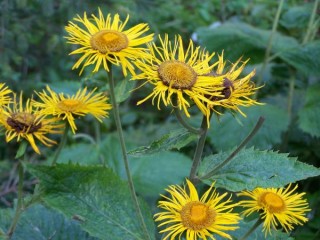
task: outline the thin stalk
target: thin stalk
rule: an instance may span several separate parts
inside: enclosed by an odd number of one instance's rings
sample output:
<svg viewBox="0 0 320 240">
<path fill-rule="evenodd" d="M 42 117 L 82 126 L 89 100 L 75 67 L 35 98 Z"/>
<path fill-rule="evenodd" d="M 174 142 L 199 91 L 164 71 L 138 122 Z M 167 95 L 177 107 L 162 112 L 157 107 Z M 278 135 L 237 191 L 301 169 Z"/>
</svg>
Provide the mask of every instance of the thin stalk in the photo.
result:
<svg viewBox="0 0 320 240">
<path fill-rule="evenodd" d="M 100 122 L 99 124 L 96 120 L 94 123 L 95 139 L 95 143 L 99 148 L 100 149 L 101 147 L 101 135 L 100 131 L 101 133 Z M 103 166 L 105 167 L 107 166 L 105 158 L 101 152 L 102 151 L 100 151 L 99 158 Z"/>
<path fill-rule="evenodd" d="M 9 238 L 10 239 L 16 227 L 21 214 L 22 213 L 24 209 L 23 198 L 23 187 L 24 175 L 24 171 L 23 166 L 21 162 L 19 162 L 18 167 L 18 174 L 19 178 L 18 183 L 18 195 L 17 206 L 16 208 L 14 217 L 10 227 L 7 233 L 7 235 Z"/>
<path fill-rule="evenodd" d="M 260 86 L 262 82 L 263 74 L 266 68 L 268 61 L 269 63 L 269 58 L 271 50 L 273 38 L 275 34 L 278 24 L 280 16 L 284 2 L 284 0 L 280 0 L 275 18 L 273 24 L 271 33 L 268 41 L 264 59 L 263 65 L 262 65 L 259 77 L 257 81 L 257 86 Z"/>
<path fill-rule="evenodd" d="M 125 168 L 126 173 L 129 185 L 129 187 L 131 195 L 138 218 L 143 229 L 144 234 L 147 239 L 151 239 L 148 232 L 147 227 L 144 221 L 144 220 L 135 191 L 135 189 L 130 170 L 126 147 L 122 128 L 119 111 L 117 101 L 116 103 L 115 90 L 115 85 L 113 77 L 112 68 L 112 64 L 108 63 L 109 70 L 108 74 L 110 89 L 110 97 L 113 109 L 114 116 L 118 134 L 120 142 Z"/>
<path fill-rule="evenodd" d="M 289 86 L 288 100 L 287 109 L 289 119 L 291 119 L 292 113 L 292 106 L 294 93 L 295 85 L 295 76 L 292 74 L 291 74 Z"/>
<path fill-rule="evenodd" d="M 307 31 L 302 43 L 303 44 L 307 43 L 310 40 L 313 28 L 313 25 L 315 21 L 315 16 L 316 18 L 317 11 L 319 0 L 315 0 L 312 13 L 309 20 Z"/>
<path fill-rule="evenodd" d="M 292 111 L 293 99 L 295 87 L 295 77 L 294 70 L 292 69 L 290 69 L 290 78 L 288 95 L 287 106 L 287 110 L 288 118 L 290 122 L 290 126 L 292 126 L 293 122 L 292 117 Z M 282 151 L 286 151 L 287 146 L 290 132 L 290 127 L 289 128 L 289 130 L 284 134 L 282 143 L 280 147 L 281 152 Z"/>
<path fill-rule="evenodd" d="M 67 138 L 67 137 L 70 127 L 68 123 L 66 123 L 66 124 L 63 135 L 61 139 L 60 143 L 57 150 L 56 151 L 51 164 L 53 166 L 55 165 L 57 161 L 59 156 L 60 156 L 61 151 L 65 145 Z"/>
<path fill-rule="evenodd" d="M 196 176 L 197 170 L 201 160 L 201 158 L 203 151 L 207 134 L 208 128 L 208 122 L 206 116 L 203 116 L 202 122 L 201 125 L 201 130 L 200 137 L 197 144 L 193 160 L 193 163 L 190 172 L 189 179 L 192 183 L 196 184 L 196 182 L 198 179 Z"/>
<path fill-rule="evenodd" d="M 247 237 L 253 233 L 262 222 L 263 222 L 261 218 L 259 218 L 256 222 L 248 231 L 241 239 L 240 237 L 240 240 L 244 240 L 248 238 Z"/>
<path fill-rule="evenodd" d="M 195 128 L 185 121 L 184 117 L 181 114 L 181 112 L 179 108 L 175 107 L 174 106 L 174 111 L 176 116 L 178 120 L 181 124 L 182 125 L 189 131 L 192 133 L 199 134 L 201 134 L 201 129 L 199 129 Z"/>
<path fill-rule="evenodd" d="M 199 177 L 202 179 L 206 179 L 212 177 L 217 171 L 223 167 L 232 160 L 237 153 L 241 151 L 241 150 L 252 138 L 258 131 L 262 125 L 265 119 L 262 117 L 261 116 L 253 129 L 250 133 L 242 142 L 238 147 L 238 148 L 233 151 L 225 160 L 208 173 L 206 175 Z"/>
</svg>

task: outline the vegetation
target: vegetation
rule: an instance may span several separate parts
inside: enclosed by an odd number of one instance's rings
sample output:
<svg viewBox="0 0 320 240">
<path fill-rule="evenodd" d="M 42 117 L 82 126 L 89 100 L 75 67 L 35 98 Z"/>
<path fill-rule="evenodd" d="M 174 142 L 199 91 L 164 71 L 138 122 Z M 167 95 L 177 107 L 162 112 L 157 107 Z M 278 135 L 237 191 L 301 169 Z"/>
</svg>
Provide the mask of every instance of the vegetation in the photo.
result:
<svg viewBox="0 0 320 240">
<path fill-rule="evenodd" d="M 319 1 L 289 0 L 285 1 L 243 0 L 228 1 L 220 0 L 171 1 L 133 0 L 84 1 L 54 0 L 41 1 L 37 0 L 0 0 L 1 33 L 0 46 L 0 82 L 16 93 L 23 92 L 23 96 L 39 101 L 39 94 L 48 86 L 56 92 L 71 96 L 84 87 L 91 91 L 96 88 L 112 102 L 112 87 L 107 83 L 111 76 L 102 69 L 94 74 L 92 66 L 86 67 L 80 76 L 80 69 L 71 70 L 79 56 L 68 54 L 75 50 L 76 46 L 67 43 L 65 26 L 77 16 L 83 17 L 83 12 L 98 14 L 98 6 L 104 14 L 119 14 L 123 20 L 130 14 L 127 29 L 141 23 L 148 23 L 155 40 L 167 33 L 172 41 L 175 35 L 180 34 L 186 47 L 190 38 L 198 45 L 215 54 L 212 62 L 216 62 L 223 52 L 228 64 L 235 63 L 241 56 L 243 61 L 249 59 L 242 73 L 245 77 L 255 69 L 256 73 L 252 80 L 258 89 L 252 99 L 264 104 L 239 108 L 247 117 L 223 107 L 219 108 L 221 115 L 213 114 L 201 154 L 201 162 L 197 172 L 199 179 L 191 179 L 201 193 L 206 193 L 214 181 L 219 193 L 232 192 L 236 201 L 238 192 L 258 187 L 269 188 L 281 188 L 290 183 L 298 183 L 298 192 L 303 192 L 311 210 L 307 214 L 308 221 L 303 225 L 298 225 L 289 233 L 279 230 L 265 237 L 261 225 L 246 239 L 318 239 L 320 235 L 320 140 L 320 76 Z M 113 67 L 115 102 L 119 103 L 119 111 L 130 168 L 129 175 L 123 157 L 123 149 L 118 137 L 119 128 L 116 124 L 113 110 L 101 123 L 91 116 L 75 118 L 77 129 L 75 135 L 70 131 L 63 135 L 49 135 L 58 144 L 50 147 L 38 143 L 41 154 L 37 154 L 33 147 L 23 141 L 5 141 L 6 130 L 2 125 L 0 147 L 0 239 L 145 239 L 136 216 L 136 206 L 132 201 L 127 178 L 131 175 L 145 222 L 145 229 L 152 239 L 162 239 L 152 215 L 159 212 L 158 203 L 168 186 L 182 184 L 189 175 L 199 135 L 182 126 L 171 107 L 162 105 L 160 110 L 149 101 L 137 106 L 137 102 L 144 98 L 152 92 L 152 86 L 145 85 L 136 89 L 141 84 L 131 80 L 131 75 L 123 76 L 121 67 Z M 227 232 L 236 239 L 241 239 L 254 224 L 253 215 L 240 221 L 240 230 Z M 190 109 L 191 118 L 183 118 L 196 129 L 204 125 L 203 114 L 193 105 Z M 215 168 L 235 152 L 236 156 L 220 168 Z M 60 152 L 59 143 L 65 140 L 65 144 Z M 241 167 L 246 169 L 247 175 L 242 174 Z M 248 134 L 259 124 L 253 135 Z M 240 213 L 241 209 L 236 206 L 235 211 Z M 52 161 L 57 162 L 56 166 L 51 166 Z M 19 207 L 23 206 L 17 217 Z M 258 120 L 263 116 L 264 122 Z"/>
</svg>

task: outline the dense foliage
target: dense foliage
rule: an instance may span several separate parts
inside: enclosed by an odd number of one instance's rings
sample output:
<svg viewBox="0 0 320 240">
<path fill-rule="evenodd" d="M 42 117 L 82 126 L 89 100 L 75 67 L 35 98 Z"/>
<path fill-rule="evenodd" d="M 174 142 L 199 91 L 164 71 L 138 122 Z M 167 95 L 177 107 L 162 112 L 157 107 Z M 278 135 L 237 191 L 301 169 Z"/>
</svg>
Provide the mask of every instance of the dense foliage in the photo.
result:
<svg viewBox="0 0 320 240">
<path fill-rule="evenodd" d="M 74 48 L 66 43 L 64 26 L 78 14 L 96 12 L 98 6 L 105 12 L 118 13 L 123 17 L 130 15 L 130 25 L 146 21 L 154 35 L 168 33 L 170 37 L 180 33 L 185 42 L 190 38 L 211 52 L 219 54 L 223 51 L 227 59 L 234 63 L 240 56 L 250 60 L 244 72 L 256 69 L 255 84 L 262 87 L 257 94 L 258 101 L 266 105 L 242 109 L 247 117 L 227 112 L 221 116 L 212 118 L 204 151 L 204 159 L 199 169 L 199 175 L 203 175 L 239 145 L 252 129 L 261 115 L 266 119 L 263 126 L 237 157 L 242 165 L 248 168 L 245 173 L 238 172 L 237 166 L 229 165 L 223 170 L 230 172 L 230 178 L 217 174 L 214 179 L 218 186 L 233 192 L 258 185 L 279 187 L 298 180 L 300 192 L 305 192 L 312 211 L 308 214 L 309 220 L 304 226 L 297 227 L 290 236 L 296 239 L 316 239 L 320 237 L 320 183 L 319 179 L 320 155 L 320 58 L 319 15 L 310 23 L 315 1 L 285 0 L 276 30 L 271 40 L 272 29 L 279 1 L 244 0 L 228 1 L 210 0 L 182 1 L 125 0 L 91 1 L 50 0 L 45 1 L 35 0 L 0 0 L 1 33 L 0 46 L 0 80 L 16 92 L 23 91 L 27 97 L 49 85 L 54 90 L 72 94 L 80 87 L 86 86 L 90 89 L 98 85 L 104 92 L 109 90 L 103 81 L 106 76 L 103 72 L 92 74 L 92 69 L 86 69 L 80 77 L 79 70 L 71 71 L 76 58 L 68 55 Z M 66 163 L 59 168 L 46 166 L 51 162 L 56 146 L 51 148 L 41 147 L 42 154 L 38 155 L 28 148 L 25 157 L 29 161 L 24 167 L 28 170 L 23 188 L 26 198 L 34 191 L 39 179 L 42 183 L 42 204 L 37 203 L 37 196 L 33 196 L 30 207 L 22 215 L 12 239 L 56 239 L 105 239 L 106 233 L 113 239 L 130 239 L 131 233 L 139 231 L 137 224 L 123 223 L 122 219 L 129 218 L 133 211 L 125 183 L 115 181 L 113 175 L 126 179 L 116 132 L 115 124 L 111 115 L 101 124 L 88 117 L 77 121 L 77 135 L 69 134 L 66 147 L 62 150 L 58 163 Z M 180 184 L 188 174 L 197 136 L 181 128 L 170 108 L 163 107 L 160 111 L 149 103 L 136 106 L 137 101 L 146 96 L 144 91 L 150 91 L 147 86 L 131 93 L 137 84 L 121 75 L 121 69 L 116 68 L 114 75 L 117 81 L 116 92 L 129 155 L 133 178 L 138 195 L 146 201 L 142 205 L 143 214 L 148 217 L 147 227 L 150 232 L 156 229 L 149 214 L 157 212 L 156 202 L 169 184 Z M 0 236 L 10 225 L 17 191 L 18 161 L 14 159 L 20 145 L 13 141 L 6 144 L 2 130 L 0 146 Z M 194 108 L 190 122 L 198 128 L 201 122 L 201 116 Z M 113 171 L 95 167 L 102 163 L 108 165 Z M 275 234 L 276 239 L 290 239 L 288 235 Z M 252 186 L 241 181 L 250 178 Z M 259 235 L 252 235 L 252 239 L 261 239 Z M 282 175 L 282 168 L 290 169 Z M 86 215 L 75 215 L 78 210 Z M 119 195 L 112 195 L 113 191 L 118 191 Z M 90 191 L 91 195 L 86 197 L 86 191 Z M 242 236 L 243 232 L 238 232 L 237 237 Z M 113 226 L 124 225 L 123 229 Z M 254 166 L 256 159 L 261 160 Z"/>
</svg>

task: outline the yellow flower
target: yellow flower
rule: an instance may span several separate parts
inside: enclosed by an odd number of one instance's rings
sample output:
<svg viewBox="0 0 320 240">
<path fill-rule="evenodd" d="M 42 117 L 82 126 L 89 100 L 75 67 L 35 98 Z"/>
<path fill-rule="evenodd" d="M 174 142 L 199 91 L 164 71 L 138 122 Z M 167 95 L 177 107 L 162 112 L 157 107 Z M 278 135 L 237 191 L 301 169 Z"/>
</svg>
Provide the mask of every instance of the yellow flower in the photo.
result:
<svg viewBox="0 0 320 240">
<path fill-rule="evenodd" d="M 32 100 L 28 99 L 25 104 L 25 107 L 23 107 L 22 96 L 21 92 L 19 103 L 17 100 L 15 94 L 12 106 L 8 105 L 0 111 L 0 123 L 6 130 L 6 142 L 9 142 L 15 138 L 19 141 L 25 139 L 29 142 L 33 149 L 36 153 L 40 154 L 40 151 L 35 142 L 35 138 L 45 145 L 49 147 L 57 143 L 45 136 L 50 133 L 54 134 L 60 134 L 64 128 L 64 124 L 60 124 L 57 118 L 46 119 L 40 116 L 39 111 L 34 108 Z"/>
<path fill-rule="evenodd" d="M 200 47 L 195 47 L 191 39 L 186 50 L 184 48 L 181 36 L 176 36 L 174 43 L 168 40 L 168 35 L 163 39 L 159 37 L 162 46 L 158 47 L 154 43 L 149 45 L 150 57 L 143 60 L 137 60 L 136 65 L 143 73 L 132 77 L 133 80 L 145 80 L 154 86 L 153 92 L 145 98 L 137 103 L 138 105 L 151 98 L 153 105 L 155 100 L 159 110 L 161 101 L 166 106 L 170 105 L 184 111 L 186 116 L 190 117 L 188 110 L 190 106 L 189 99 L 193 101 L 203 114 L 208 117 L 211 111 L 206 106 L 210 103 L 214 103 L 206 96 L 216 97 L 220 97 L 221 95 L 223 76 L 214 77 L 206 75 L 212 70 L 215 65 L 209 65 L 209 61 L 213 58 L 214 54 L 209 55 L 206 51 L 200 49 Z"/>
<path fill-rule="evenodd" d="M 263 227 L 263 231 L 265 231 L 265 235 L 271 232 L 271 228 L 276 229 L 277 226 L 280 225 L 284 228 L 286 232 L 290 231 L 294 228 L 293 224 L 301 225 L 309 220 L 305 216 L 306 212 L 310 211 L 307 201 L 301 197 L 306 193 L 292 193 L 297 189 L 298 185 L 297 185 L 292 189 L 290 191 L 291 185 L 290 183 L 286 189 L 282 188 L 277 189 L 275 188 L 257 188 L 252 191 L 244 191 L 238 194 L 240 196 L 245 196 L 251 198 L 250 200 L 244 200 L 239 203 L 242 207 L 249 208 L 242 213 L 247 216 L 254 212 L 259 211 L 262 220 L 264 220 Z"/>
<path fill-rule="evenodd" d="M 155 214 L 155 221 L 163 221 L 158 227 L 165 226 L 165 228 L 159 232 L 168 234 L 162 239 L 164 240 L 168 239 L 173 240 L 177 237 L 181 240 L 181 236 L 185 233 L 186 240 L 209 239 L 215 239 L 211 234 L 217 234 L 225 238 L 232 239 L 232 237 L 224 231 L 234 230 L 238 228 L 236 225 L 240 219 L 239 214 L 231 212 L 233 207 L 234 207 L 238 204 L 231 204 L 231 195 L 228 199 L 224 199 L 227 194 L 226 192 L 220 196 L 215 192 L 214 183 L 203 195 L 200 199 L 194 185 L 187 179 L 188 190 L 179 186 L 171 185 L 166 191 L 171 194 L 171 198 L 161 195 L 165 200 L 159 202 L 159 207 L 166 211 Z"/>
<path fill-rule="evenodd" d="M 257 104 L 262 104 L 251 98 L 255 93 L 257 89 L 262 87 L 255 87 L 255 86 L 251 79 L 255 74 L 255 70 L 251 71 L 250 73 L 243 77 L 239 77 L 243 70 L 248 60 L 244 62 L 239 66 L 238 66 L 241 61 L 241 58 L 231 65 L 231 69 L 225 70 L 226 63 L 223 58 L 223 52 L 219 57 L 218 64 L 216 69 L 210 73 L 210 75 L 217 76 L 224 75 L 223 84 L 222 83 L 223 89 L 221 92 L 221 97 L 212 96 L 211 100 L 215 103 L 211 104 L 208 104 L 208 107 L 217 113 L 220 114 L 215 107 L 219 106 L 236 111 L 240 112 L 244 116 L 246 115 L 240 110 L 239 106 L 249 106 Z"/>
<path fill-rule="evenodd" d="M 9 104 L 7 103 L 11 102 L 11 98 L 7 95 L 13 92 L 6 86 L 5 85 L 4 83 L 0 83 L 0 108 L 2 105 Z"/>
<path fill-rule="evenodd" d="M 51 115 L 61 117 L 64 121 L 66 118 L 74 134 L 77 129 L 74 117 L 77 116 L 84 116 L 88 114 L 92 115 L 101 122 L 103 118 L 108 116 L 107 110 L 111 110 L 111 105 L 107 103 L 108 98 L 102 93 L 98 93 L 94 94 L 95 89 L 88 93 L 86 88 L 78 90 L 76 94 L 71 96 L 69 95 L 66 96 L 62 93 L 58 94 L 52 90 L 47 85 L 48 94 L 44 89 L 43 92 L 36 93 L 43 102 L 35 102 L 34 105 L 40 108 L 41 115 Z"/>
<path fill-rule="evenodd" d="M 99 18 L 92 14 L 92 19 L 88 18 L 86 12 L 82 18 L 78 15 L 74 20 L 74 21 L 82 24 L 82 27 L 71 21 L 65 29 L 70 35 L 66 37 L 69 43 L 82 46 L 69 54 L 83 54 L 73 67 L 73 69 L 79 68 L 79 67 L 83 62 L 83 66 L 80 73 L 81 74 L 84 68 L 89 65 L 95 64 L 94 72 L 98 71 L 102 63 L 105 70 L 109 72 L 108 62 L 117 65 L 122 65 L 123 74 L 127 76 L 127 69 L 132 74 L 134 74 L 134 67 L 129 60 L 146 57 L 145 49 L 140 45 L 142 45 L 153 40 L 153 33 L 146 36 L 140 36 L 150 29 L 146 23 L 139 24 L 124 31 L 124 29 L 129 19 L 129 14 L 124 22 L 121 21 L 118 14 L 114 15 L 113 20 L 109 13 L 105 19 L 99 7 Z"/>
</svg>

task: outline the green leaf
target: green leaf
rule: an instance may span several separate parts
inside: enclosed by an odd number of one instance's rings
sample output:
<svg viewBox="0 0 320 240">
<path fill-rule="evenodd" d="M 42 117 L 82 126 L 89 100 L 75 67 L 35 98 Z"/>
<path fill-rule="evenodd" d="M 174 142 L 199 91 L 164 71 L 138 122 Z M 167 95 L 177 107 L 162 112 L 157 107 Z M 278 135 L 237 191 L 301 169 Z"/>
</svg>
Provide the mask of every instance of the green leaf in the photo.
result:
<svg viewBox="0 0 320 240">
<path fill-rule="evenodd" d="M 47 208 L 41 205 L 34 205 L 23 212 L 11 239 L 14 240 L 36 240 L 53 239 L 51 240 L 60 239 L 93 240 L 97 238 L 90 237 L 85 231 L 83 231 L 79 225 L 79 221 L 74 217 L 73 219 L 69 219 L 65 218 L 62 214 Z"/>
<path fill-rule="evenodd" d="M 286 62 L 297 69 L 298 70 L 307 75 L 313 74 L 316 75 L 320 75 L 320 41 L 314 41 L 301 46 L 297 46 L 296 48 L 291 49 L 287 51 L 280 52 L 278 56 Z"/>
<path fill-rule="evenodd" d="M 10 227 L 12 219 L 14 214 L 12 209 L 2 209 L 1 207 L 0 212 L 0 238 L 1 240 L 6 238 L 1 238 L 4 234 L 5 236 L 7 232 Z"/>
<path fill-rule="evenodd" d="M 299 126 L 302 130 L 311 135 L 316 137 L 320 137 L 320 120 L 319 122 L 320 116 L 320 84 L 315 84 L 317 85 L 310 86 L 307 90 L 306 98 L 305 103 L 302 109 L 298 112 L 299 120 Z"/>
<path fill-rule="evenodd" d="M 130 81 L 129 78 L 125 78 L 116 85 L 115 90 L 116 101 L 119 103 L 123 102 L 124 101 L 130 96 L 131 92 L 135 86 L 136 82 L 134 81 Z"/>
<path fill-rule="evenodd" d="M 178 184 L 182 182 L 186 176 L 188 176 L 191 166 L 192 161 L 186 156 L 180 153 L 176 152 L 158 152 L 160 153 L 145 156 L 133 157 L 130 158 L 130 164 L 131 166 L 133 179 L 136 186 L 136 190 L 141 194 L 147 197 L 153 197 L 158 198 L 160 193 L 163 193 L 165 188 L 170 185 L 174 184 Z"/>
<path fill-rule="evenodd" d="M 110 169 L 98 166 L 83 166 L 68 164 L 59 164 L 56 166 L 36 166 L 28 165 L 28 170 L 35 176 L 39 178 L 43 201 L 51 207 L 60 211 L 69 218 L 74 218 L 79 219 L 80 226 L 92 236 L 102 239 L 112 239 L 116 240 L 129 239 L 144 239 L 142 230 L 139 225 L 130 194 L 127 183 L 120 180 Z M 154 233 L 154 225 L 151 214 L 143 201 L 139 201 L 150 233 L 151 239 L 153 239 Z"/>
<path fill-rule="evenodd" d="M 192 162 L 190 158 L 179 152 L 161 151 L 156 153 L 144 155 L 129 155 L 129 163 L 132 176 L 135 184 L 136 190 L 140 195 L 150 198 L 151 197 L 155 199 L 158 198 L 160 193 L 164 192 L 164 190 L 168 185 L 181 183 L 186 176 L 188 176 Z M 110 134 L 103 142 L 102 150 L 103 154 L 107 161 L 107 164 L 120 176 L 124 179 L 126 179 L 126 175 L 122 158 L 120 145 L 118 139 L 115 135 Z M 130 148 L 137 145 L 131 141 L 137 140 L 129 136 L 126 143 L 127 147 Z"/>
<path fill-rule="evenodd" d="M 101 163 L 100 158 L 100 149 L 98 145 L 91 143 L 77 143 L 72 145 L 64 147 L 61 152 L 58 159 L 58 163 L 69 163 L 69 162 L 82 164 L 83 165 L 96 164 Z M 48 162 L 53 162 L 50 158 Z"/>
<path fill-rule="evenodd" d="M 297 159 L 292 157 L 288 157 L 288 154 L 269 151 L 262 151 L 251 148 L 240 151 L 228 164 L 227 164 L 216 171 L 215 175 L 204 181 L 210 185 L 212 181 L 216 181 L 216 187 L 222 187 L 231 191 L 240 191 L 246 189 L 251 190 L 257 187 L 267 188 L 270 187 L 283 187 L 284 185 L 308 178 L 320 175 L 320 169 L 314 167 L 310 165 L 297 161 Z M 211 171 L 230 155 L 232 151 L 222 152 L 218 154 L 205 157 L 202 162 L 199 169 L 199 173 L 200 178 Z"/>
<path fill-rule="evenodd" d="M 289 29 L 302 28 L 307 28 L 307 27 L 310 17 L 312 10 L 312 5 L 314 4 L 308 4 L 304 3 L 304 5 L 298 6 L 293 6 L 289 8 L 286 12 L 282 14 L 281 18 L 279 23 L 283 26 Z"/>
<path fill-rule="evenodd" d="M 26 149 L 28 145 L 28 142 L 26 141 L 21 141 L 19 145 L 19 147 L 15 157 L 15 159 L 17 159 L 21 157 L 25 154 Z"/>
<path fill-rule="evenodd" d="M 153 142 L 148 146 L 146 146 L 140 147 L 129 152 L 128 153 L 128 154 L 135 155 L 150 154 L 162 151 L 163 151 L 175 149 L 181 150 L 180 149 L 193 141 L 197 139 L 198 135 L 190 132 L 184 128 L 179 128 L 181 129 L 174 130 L 167 134 L 163 135 L 160 139 L 156 140 Z"/>
<path fill-rule="evenodd" d="M 241 126 L 236 120 L 232 114 L 228 113 L 224 114 L 218 121 L 213 118 L 208 134 L 209 140 L 215 145 L 218 150 L 228 150 L 240 144 L 251 131 L 257 122 L 260 116 L 264 117 L 265 120 L 262 126 L 256 134 L 246 146 L 254 146 L 261 149 L 271 149 L 276 144 L 281 142 L 281 133 L 287 130 L 289 123 L 289 118 L 285 111 L 275 106 L 267 105 L 269 104 L 261 106 L 252 106 L 248 108 L 244 108 L 240 109 L 248 116 L 243 118 L 240 114 L 236 115 L 241 122 Z"/>
<path fill-rule="evenodd" d="M 232 61 L 237 60 L 240 56 L 244 56 L 245 59 L 250 58 L 254 62 L 262 62 L 264 57 L 265 50 L 268 43 L 271 32 L 270 30 L 262 30 L 245 23 L 237 22 L 227 22 L 215 28 L 210 27 L 200 28 L 197 31 L 199 42 L 202 46 L 206 46 L 209 51 L 221 53 L 224 50 L 226 58 Z M 299 45 L 296 39 L 276 33 L 273 38 L 271 53 L 281 52 L 285 50 L 292 50 L 299 46 Z"/>
</svg>

